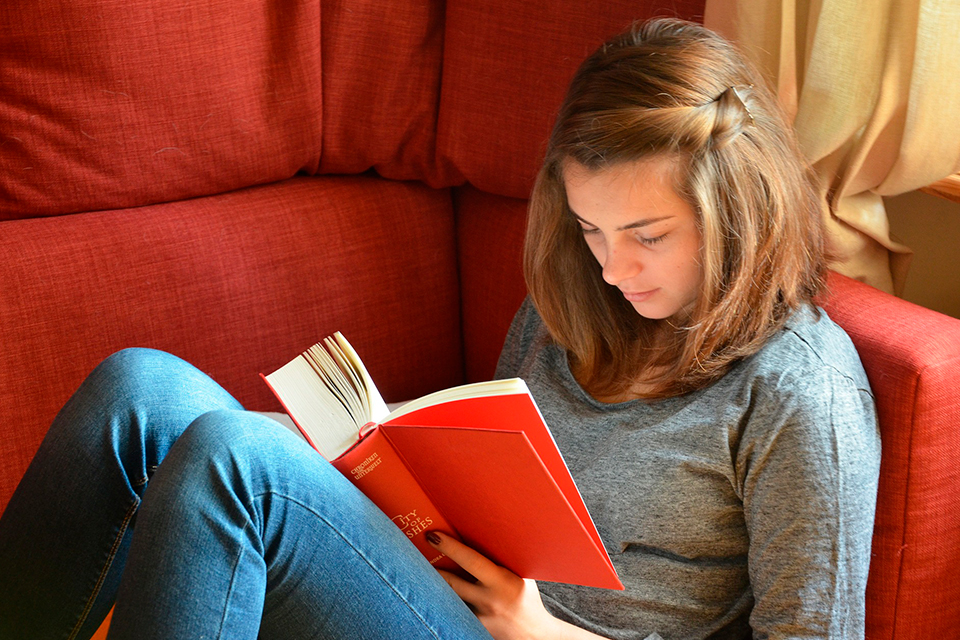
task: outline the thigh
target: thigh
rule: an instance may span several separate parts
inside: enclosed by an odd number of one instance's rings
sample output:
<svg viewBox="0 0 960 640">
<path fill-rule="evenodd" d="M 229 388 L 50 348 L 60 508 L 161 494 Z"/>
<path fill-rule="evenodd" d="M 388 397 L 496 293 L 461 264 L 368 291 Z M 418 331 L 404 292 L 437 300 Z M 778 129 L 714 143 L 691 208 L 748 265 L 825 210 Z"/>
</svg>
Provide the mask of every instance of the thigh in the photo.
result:
<svg viewBox="0 0 960 640">
<path fill-rule="evenodd" d="M 397 527 L 336 470 L 294 433 L 267 418 L 246 412 L 220 411 L 202 416 L 191 425 L 170 451 L 147 490 L 114 620 L 117 629 L 136 637 L 177 637 L 181 635 L 241 638 L 425 638 L 490 639 L 480 623 Z"/>
</svg>

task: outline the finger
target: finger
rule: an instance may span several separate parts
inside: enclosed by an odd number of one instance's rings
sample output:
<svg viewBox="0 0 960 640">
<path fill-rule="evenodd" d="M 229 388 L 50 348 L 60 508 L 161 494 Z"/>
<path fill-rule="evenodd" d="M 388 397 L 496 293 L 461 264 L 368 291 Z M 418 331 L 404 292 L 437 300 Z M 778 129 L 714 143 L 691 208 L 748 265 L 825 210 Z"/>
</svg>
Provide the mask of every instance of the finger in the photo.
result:
<svg viewBox="0 0 960 640">
<path fill-rule="evenodd" d="M 483 587 L 446 570 L 437 570 L 441 576 L 459 597 L 468 604 L 473 605 L 478 604 L 483 594 Z"/>
<path fill-rule="evenodd" d="M 480 582 L 489 584 L 503 578 L 505 570 L 475 550 L 459 541 L 441 532 L 431 531 L 426 536 L 429 543 L 443 553 Z"/>
</svg>

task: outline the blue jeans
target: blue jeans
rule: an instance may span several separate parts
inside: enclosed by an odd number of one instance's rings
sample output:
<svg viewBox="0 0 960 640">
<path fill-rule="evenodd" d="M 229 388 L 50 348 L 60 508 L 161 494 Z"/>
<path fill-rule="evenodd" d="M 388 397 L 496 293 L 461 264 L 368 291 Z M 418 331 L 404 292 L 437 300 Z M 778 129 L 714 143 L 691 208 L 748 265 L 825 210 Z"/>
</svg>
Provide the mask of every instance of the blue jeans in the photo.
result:
<svg viewBox="0 0 960 640">
<path fill-rule="evenodd" d="M 0 522 L 0 638 L 88 638 L 116 600 L 110 638 L 384 638 L 491 638 L 478 621 L 394 524 L 300 438 L 272 420 L 245 411 L 229 394 L 197 369 L 169 354 L 135 348 L 111 356 L 95 370 L 57 416 Z"/>
</svg>

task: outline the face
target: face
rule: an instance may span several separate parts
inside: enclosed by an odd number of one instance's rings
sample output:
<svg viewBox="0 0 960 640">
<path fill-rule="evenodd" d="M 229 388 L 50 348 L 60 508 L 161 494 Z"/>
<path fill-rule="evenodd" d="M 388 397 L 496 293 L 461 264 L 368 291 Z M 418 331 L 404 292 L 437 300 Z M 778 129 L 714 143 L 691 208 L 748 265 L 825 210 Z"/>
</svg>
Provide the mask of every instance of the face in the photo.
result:
<svg viewBox="0 0 960 640">
<path fill-rule="evenodd" d="M 594 171 L 570 160 L 563 166 L 563 177 L 569 207 L 581 225 L 585 241 L 602 268 L 603 280 L 617 287 L 640 315 L 649 319 L 664 319 L 692 309 L 698 296 L 702 279 L 700 260 L 701 237 L 694 208 L 675 192 L 676 159 L 668 158 L 653 158 L 629 162 Z"/>
</svg>

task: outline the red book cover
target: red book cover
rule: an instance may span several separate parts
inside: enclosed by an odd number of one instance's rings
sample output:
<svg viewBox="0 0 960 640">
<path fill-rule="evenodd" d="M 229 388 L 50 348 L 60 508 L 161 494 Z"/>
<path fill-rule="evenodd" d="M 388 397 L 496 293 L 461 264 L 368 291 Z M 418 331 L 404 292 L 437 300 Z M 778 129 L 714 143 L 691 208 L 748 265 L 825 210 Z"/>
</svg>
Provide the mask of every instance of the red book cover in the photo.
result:
<svg viewBox="0 0 960 640">
<path fill-rule="evenodd" d="M 453 571 L 457 570 L 458 566 L 430 545 L 424 537 L 429 530 L 438 530 L 456 536 L 455 530 L 434 505 L 415 479 L 380 429 L 376 427 L 353 447 L 330 463 L 348 479 L 389 517 L 402 530 L 418 549 L 435 567 Z"/>
<path fill-rule="evenodd" d="M 376 426 L 352 448 L 331 462 L 399 526 L 434 566 L 455 571 L 455 565 L 426 543 L 425 532 L 436 529 L 452 534 L 493 561 L 526 578 L 616 589 L 623 588 L 570 474 L 530 395 L 526 393 L 456 400 L 420 409 Z M 496 428 L 505 423 L 514 429 Z"/>
<path fill-rule="evenodd" d="M 377 430 L 383 433 L 439 512 L 452 524 L 458 537 L 490 559 L 525 578 L 615 589 L 623 588 L 573 480 L 530 394 L 512 394 L 455 400 L 420 409 L 383 423 Z"/>
</svg>

